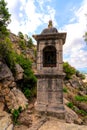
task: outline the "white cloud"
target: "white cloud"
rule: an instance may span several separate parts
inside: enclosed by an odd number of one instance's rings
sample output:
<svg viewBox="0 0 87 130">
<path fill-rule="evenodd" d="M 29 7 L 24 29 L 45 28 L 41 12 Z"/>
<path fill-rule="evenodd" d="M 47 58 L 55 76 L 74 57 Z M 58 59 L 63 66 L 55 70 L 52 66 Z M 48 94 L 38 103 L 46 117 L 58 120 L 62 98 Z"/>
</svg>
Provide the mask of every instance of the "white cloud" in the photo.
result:
<svg viewBox="0 0 87 130">
<path fill-rule="evenodd" d="M 24 33 L 25 34 L 31 33 L 33 34 L 37 29 L 37 28 L 45 23 L 49 23 L 48 22 L 51 17 L 54 22 L 55 23 L 56 23 L 55 20 L 55 10 L 50 6 L 48 6 L 47 2 L 49 2 L 52 0 L 31 0 L 25 1 L 27 0 L 20 0 L 17 4 L 17 0 L 13 0 L 11 3 L 9 0 L 7 0 L 8 4 L 8 6 L 10 9 L 11 15 L 12 13 L 11 20 L 12 18 L 11 24 L 7 27 L 11 29 L 11 31 L 17 34 L 20 31 Z M 36 1 L 38 5 L 38 6 L 37 8 Z M 12 4 L 13 3 L 15 4 Z"/>
<path fill-rule="evenodd" d="M 87 1 L 85 0 L 81 7 L 80 6 L 79 10 L 74 10 L 74 14 L 75 14 L 71 20 L 71 22 L 74 18 L 75 20 L 76 18 L 77 22 L 64 26 L 64 29 L 67 33 L 66 44 L 65 42 L 64 49 L 64 53 L 65 57 L 64 60 L 69 62 L 70 64 L 78 69 L 82 68 L 87 67 L 87 46 L 84 41 L 83 36 L 86 30 L 86 21 L 87 23 L 85 15 L 87 12 Z"/>
<path fill-rule="evenodd" d="M 8 0 L 5 1 L 9 4 L 7 5 L 11 11 L 13 9 L 11 8 L 15 8 L 14 7 L 17 3 L 18 0 L 12 0 L 12 2 Z"/>
</svg>

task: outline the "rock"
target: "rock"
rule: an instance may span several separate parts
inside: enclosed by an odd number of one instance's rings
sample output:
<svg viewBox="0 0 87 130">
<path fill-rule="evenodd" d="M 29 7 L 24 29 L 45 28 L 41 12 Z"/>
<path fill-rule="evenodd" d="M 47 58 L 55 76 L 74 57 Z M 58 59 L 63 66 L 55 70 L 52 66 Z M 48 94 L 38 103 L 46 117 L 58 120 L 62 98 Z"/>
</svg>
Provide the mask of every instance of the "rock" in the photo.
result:
<svg viewBox="0 0 87 130">
<path fill-rule="evenodd" d="M 5 98 L 7 105 L 9 109 L 18 109 L 21 105 L 22 109 L 25 109 L 27 104 L 28 104 L 28 100 L 26 99 L 24 95 L 19 89 L 15 88 L 11 89 L 11 90 L 8 95 L 5 96 Z"/>
<path fill-rule="evenodd" d="M 1 113 L 4 109 L 4 105 L 5 106 L 3 102 L 0 102 L 0 111 Z"/>
<path fill-rule="evenodd" d="M 1 92 L 3 96 L 8 95 L 10 91 L 10 89 L 8 88 L 3 88 Z"/>
<path fill-rule="evenodd" d="M 9 86 L 10 89 L 16 87 L 16 83 L 14 82 L 12 82 Z"/>
<path fill-rule="evenodd" d="M 30 114 L 25 111 L 21 113 L 19 117 L 18 122 L 20 122 L 20 124 L 30 127 L 32 124 L 32 118 L 31 114 Z"/>
<path fill-rule="evenodd" d="M 75 122 L 79 124 L 82 124 L 82 120 L 80 120 L 77 114 L 72 110 L 66 106 L 65 107 L 66 112 L 65 115 L 65 119 L 67 123 L 75 123 Z"/>
<path fill-rule="evenodd" d="M 16 64 L 15 67 L 16 74 L 15 77 L 16 81 L 19 80 L 23 79 L 23 74 L 24 70 L 22 68 L 19 64 Z"/>
<path fill-rule="evenodd" d="M 13 130 L 13 124 L 9 125 L 10 126 L 6 129 L 9 130 Z"/>
<path fill-rule="evenodd" d="M 69 102 L 67 99 L 63 98 L 64 104 L 70 103 Z"/>
<path fill-rule="evenodd" d="M 83 124 L 86 125 L 87 125 L 87 116 L 85 116 L 83 120 Z"/>
<path fill-rule="evenodd" d="M 78 105 L 79 109 L 84 110 L 86 113 L 87 111 L 87 103 L 85 102 L 80 102 L 82 103 L 78 103 Z"/>
<path fill-rule="evenodd" d="M 80 78 L 75 75 L 74 76 L 73 74 L 72 79 L 69 80 L 71 86 L 74 88 L 78 89 L 79 87 L 79 90 L 84 91 L 84 82 L 80 79 L 82 78 Z"/>
<path fill-rule="evenodd" d="M 15 80 L 11 71 L 5 63 L 1 60 L 0 63 L 0 103 L 4 103 L 8 108 L 13 110 L 14 109 L 18 109 L 21 105 L 22 109 L 25 109 L 27 104 L 28 104 L 28 100 L 26 99 L 24 95 L 20 90 L 16 88 L 17 86 Z M 20 65 L 16 64 L 16 75 L 17 73 L 16 78 L 16 80 L 19 80 L 23 78 L 23 70 Z M 1 107 L 0 110 L 3 110 L 3 107 Z"/>
<path fill-rule="evenodd" d="M 16 126 L 15 125 L 14 130 L 28 130 L 28 127 L 23 125 L 19 125 L 21 126 Z"/>
<path fill-rule="evenodd" d="M 0 130 L 13 130 L 13 126 L 10 115 L 4 111 L 3 111 L 1 112 L 0 113 Z"/>
<path fill-rule="evenodd" d="M 80 125 L 84 124 L 83 123 L 83 121 L 79 118 L 76 120 L 74 120 L 74 123 Z"/>
<path fill-rule="evenodd" d="M 83 125 L 79 125 L 71 123 L 72 124 L 61 122 L 63 121 L 53 120 L 48 121 L 50 120 L 47 121 L 47 122 L 42 125 L 39 129 L 35 129 L 38 130 L 87 130 L 87 126 Z M 27 129 L 30 130 L 32 129 Z M 34 130 L 33 128 L 32 130 Z"/>
<path fill-rule="evenodd" d="M 5 79 L 6 80 L 7 79 L 11 81 L 14 81 L 14 79 L 13 75 L 11 71 L 8 67 L 7 65 L 2 62 L 0 62 L 0 80 L 4 80 Z"/>
</svg>

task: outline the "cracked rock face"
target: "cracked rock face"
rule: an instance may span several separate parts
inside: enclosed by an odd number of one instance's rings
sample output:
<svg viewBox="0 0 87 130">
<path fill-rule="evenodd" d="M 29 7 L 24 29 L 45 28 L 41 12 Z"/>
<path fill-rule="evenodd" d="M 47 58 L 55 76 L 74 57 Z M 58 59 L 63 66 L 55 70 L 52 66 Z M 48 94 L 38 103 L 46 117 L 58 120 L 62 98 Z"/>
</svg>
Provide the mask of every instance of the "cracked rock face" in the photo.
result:
<svg viewBox="0 0 87 130">
<path fill-rule="evenodd" d="M 22 92 L 18 89 L 17 90 L 17 85 L 15 81 L 19 80 L 23 78 L 23 69 L 18 65 L 16 66 L 16 70 L 17 74 L 16 77 L 14 77 L 11 71 L 7 65 L 1 60 L 0 61 L 0 130 L 13 130 L 13 126 L 11 116 L 9 113 L 5 112 L 6 108 L 10 109 L 11 110 L 17 109 L 21 106 L 23 110 L 26 106 L 27 103 L 28 105 L 28 100 L 27 100 Z"/>
<path fill-rule="evenodd" d="M 26 99 L 24 95 L 19 89 L 15 88 L 11 89 L 11 90 L 7 96 L 5 96 L 5 98 L 7 105 L 9 109 L 18 109 L 20 105 L 22 108 L 23 109 L 25 109 L 27 104 L 28 104 L 28 100 Z"/>
<path fill-rule="evenodd" d="M 7 65 L 1 61 L 0 62 L 0 103 L 1 103 L 5 104 L 8 108 L 14 110 L 12 109 L 17 109 L 21 106 L 23 110 L 25 108 L 28 103 L 28 101 L 25 97 L 23 93 L 18 89 L 17 90 L 17 86 L 15 80 L 15 79 L 11 71 Z M 19 80 L 23 78 L 23 70 L 20 66 L 20 65 L 17 64 L 16 66 L 16 70 L 17 74 L 16 80 Z"/>
<path fill-rule="evenodd" d="M 19 80 L 23 79 L 23 74 L 24 70 L 22 68 L 19 64 L 16 64 L 15 67 L 16 72 L 15 79 L 16 81 Z"/>
<path fill-rule="evenodd" d="M 0 130 L 13 130 L 13 126 L 10 115 L 6 112 L 4 111 L 0 111 Z"/>
<path fill-rule="evenodd" d="M 7 65 L 0 61 L 0 81 L 4 80 L 8 79 L 6 80 L 14 81 L 14 79 L 13 75 Z"/>
</svg>

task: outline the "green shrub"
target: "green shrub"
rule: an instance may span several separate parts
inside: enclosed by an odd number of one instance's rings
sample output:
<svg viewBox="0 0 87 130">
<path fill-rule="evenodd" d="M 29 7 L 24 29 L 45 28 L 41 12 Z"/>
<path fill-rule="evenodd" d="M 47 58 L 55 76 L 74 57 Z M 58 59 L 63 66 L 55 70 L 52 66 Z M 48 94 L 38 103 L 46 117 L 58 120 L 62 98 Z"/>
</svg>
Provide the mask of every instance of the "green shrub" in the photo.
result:
<svg viewBox="0 0 87 130">
<path fill-rule="evenodd" d="M 21 65 L 21 66 L 24 70 L 24 75 L 25 81 L 28 80 L 32 81 L 30 82 L 34 84 L 34 82 L 35 84 L 37 80 L 36 79 L 36 78 L 33 73 L 32 69 L 32 65 L 31 61 L 27 58 L 26 58 L 22 55 L 17 55 L 16 58 L 16 62 Z M 31 83 L 31 85 L 32 85 L 32 84 Z"/>
<path fill-rule="evenodd" d="M 10 18 L 11 14 L 10 16 L 7 6 L 7 2 L 4 0 L 0 0 L 0 42 L 1 40 L 1 39 L 6 38 L 4 37 L 8 36 L 8 31 L 7 27 L 10 22 Z"/>
<path fill-rule="evenodd" d="M 82 80 L 85 79 L 85 75 L 84 74 L 77 70 L 76 72 L 76 76 L 81 78 Z"/>
<path fill-rule="evenodd" d="M 18 34 L 19 38 L 24 39 L 24 36 L 22 32 L 18 32 Z"/>
<path fill-rule="evenodd" d="M 87 112 L 83 110 L 77 110 L 76 112 L 81 115 L 84 116 L 86 116 L 87 114 Z"/>
<path fill-rule="evenodd" d="M 8 66 L 12 71 L 14 71 L 15 61 L 15 53 L 12 48 L 12 44 L 9 38 L 4 38 L 6 39 L 2 42 L 0 42 L 0 55 L 4 60 Z"/>
<path fill-rule="evenodd" d="M 72 109 L 74 108 L 73 104 L 74 103 L 70 102 L 66 104 L 68 105 L 67 106 Z"/>
<path fill-rule="evenodd" d="M 67 93 L 68 91 L 66 87 L 64 87 L 63 90 L 64 93 Z"/>
<path fill-rule="evenodd" d="M 74 67 L 70 66 L 68 62 L 64 62 L 63 65 L 63 69 L 66 74 L 65 79 L 69 79 L 73 76 L 72 75 L 76 73 L 76 71 Z"/>
<path fill-rule="evenodd" d="M 27 47 L 32 48 L 34 45 L 32 40 L 33 39 L 29 37 L 27 43 Z"/>
<path fill-rule="evenodd" d="M 30 89 L 28 88 L 24 88 L 23 92 L 24 90 L 24 96 L 25 94 L 26 98 L 31 98 L 32 97 L 32 93 Z"/>
<path fill-rule="evenodd" d="M 14 124 L 17 124 L 19 122 L 17 120 L 22 110 L 22 109 L 21 105 L 18 109 L 14 109 L 12 113 L 13 120 Z"/>
<path fill-rule="evenodd" d="M 24 39 L 20 39 L 19 41 L 19 45 L 21 48 L 21 49 L 25 50 L 26 48 L 26 44 Z"/>
<path fill-rule="evenodd" d="M 32 97 L 36 97 L 37 95 L 37 87 L 36 86 L 31 89 L 32 93 Z"/>
<path fill-rule="evenodd" d="M 87 102 L 87 96 L 81 96 L 77 95 L 76 97 L 75 95 L 75 100 L 81 102 Z"/>
<path fill-rule="evenodd" d="M 32 90 L 35 88 L 37 80 L 32 70 L 32 64 L 30 60 L 26 58 L 22 55 L 17 55 L 16 58 L 16 62 L 21 65 L 21 66 L 24 70 L 24 77 L 21 83 L 21 89 L 24 93 L 27 98 L 30 98 L 33 94 L 32 95 Z"/>
</svg>

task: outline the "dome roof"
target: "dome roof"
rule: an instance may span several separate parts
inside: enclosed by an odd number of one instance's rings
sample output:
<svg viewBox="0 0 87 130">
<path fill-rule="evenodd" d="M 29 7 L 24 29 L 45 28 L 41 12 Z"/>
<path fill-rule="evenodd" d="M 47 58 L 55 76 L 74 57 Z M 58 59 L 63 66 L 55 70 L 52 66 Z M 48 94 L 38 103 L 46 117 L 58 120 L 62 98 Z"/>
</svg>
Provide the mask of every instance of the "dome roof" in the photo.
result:
<svg viewBox="0 0 87 130">
<path fill-rule="evenodd" d="M 48 26 L 48 28 L 46 28 L 40 33 L 43 34 L 49 34 L 58 33 L 58 31 L 54 26 L 53 28 L 52 21 L 50 19 Z"/>
</svg>

